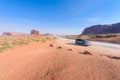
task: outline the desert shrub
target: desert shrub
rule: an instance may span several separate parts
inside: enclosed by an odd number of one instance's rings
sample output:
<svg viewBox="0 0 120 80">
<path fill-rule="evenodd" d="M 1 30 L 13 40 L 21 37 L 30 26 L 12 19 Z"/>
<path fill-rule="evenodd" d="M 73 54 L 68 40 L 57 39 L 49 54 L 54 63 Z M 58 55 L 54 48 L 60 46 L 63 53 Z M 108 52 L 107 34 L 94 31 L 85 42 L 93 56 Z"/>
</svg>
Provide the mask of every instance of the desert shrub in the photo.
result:
<svg viewBox="0 0 120 80">
<path fill-rule="evenodd" d="M 46 37 L 47 40 L 51 40 L 53 38 L 50 37 Z"/>
<path fill-rule="evenodd" d="M 47 40 L 48 39 L 42 38 L 41 37 L 41 42 L 46 42 Z"/>
<path fill-rule="evenodd" d="M 38 37 L 34 37 L 31 36 L 29 37 L 28 38 L 29 41 L 39 42 L 40 41 Z"/>
<path fill-rule="evenodd" d="M 39 42 L 40 41 L 39 38 L 34 38 L 34 40 L 32 41 Z"/>
<path fill-rule="evenodd" d="M 1 43 L 2 46 L 6 45 L 10 45 L 9 44 L 7 41 L 3 41 L 5 42 Z"/>
<path fill-rule="evenodd" d="M 0 46 L 0 52 L 4 51 L 10 48 L 13 48 L 14 46 L 9 44 L 8 42 L 3 42 Z"/>
<path fill-rule="evenodd" d="M 13 41 L 13 45 L 21 45 L 28 44 L 30 42 L 26 40 L 18 39 L 20 40 L 15 40 Z"/>
<path fill-rule="evenodd" d="M 53 37 L 53 39 L 57 39 L 57 37 Z"/>
</svg>

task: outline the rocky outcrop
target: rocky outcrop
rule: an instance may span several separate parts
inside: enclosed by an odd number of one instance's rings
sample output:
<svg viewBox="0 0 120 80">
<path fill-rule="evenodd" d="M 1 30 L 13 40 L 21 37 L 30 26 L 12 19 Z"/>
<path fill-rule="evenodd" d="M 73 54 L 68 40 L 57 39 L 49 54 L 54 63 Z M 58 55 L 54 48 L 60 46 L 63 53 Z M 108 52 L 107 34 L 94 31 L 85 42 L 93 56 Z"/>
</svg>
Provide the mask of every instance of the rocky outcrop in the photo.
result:
<svg viewBox="0 0 120 80">
<path fill-rule="evenodd" d="M 96 25 L 89 27 L 85 28 L 82 34 L 83 35 L 87 35 L 100 34 L 105 34 L 116 33 L 120 33 L 120 23 L 115 23 L 117 24 L 104 25 Z"/>
<path fill-rule="evenodd" d="M 31 30 L 31 34 L 34 35 L 39 35 L 39 31 L 35 30 Z"/>
</svg>

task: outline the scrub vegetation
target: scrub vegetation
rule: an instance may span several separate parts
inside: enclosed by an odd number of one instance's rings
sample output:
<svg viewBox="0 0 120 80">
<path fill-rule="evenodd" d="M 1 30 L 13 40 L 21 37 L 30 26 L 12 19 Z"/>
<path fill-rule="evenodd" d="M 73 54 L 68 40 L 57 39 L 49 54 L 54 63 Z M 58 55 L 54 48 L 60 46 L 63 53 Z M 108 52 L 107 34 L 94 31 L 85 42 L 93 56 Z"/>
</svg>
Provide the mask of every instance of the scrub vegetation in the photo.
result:
<svg viewBox="0 0 120 80">
<path fill-rule="evenodd" d="M 56 37 L 50 36 L 0 36 L 0 52 L 2 52 L 11 48 L 14 48 L 16 46 L 22 46 L 32 42 L 48 42 L 46 41 L 57 39 Z"/>
</svg>

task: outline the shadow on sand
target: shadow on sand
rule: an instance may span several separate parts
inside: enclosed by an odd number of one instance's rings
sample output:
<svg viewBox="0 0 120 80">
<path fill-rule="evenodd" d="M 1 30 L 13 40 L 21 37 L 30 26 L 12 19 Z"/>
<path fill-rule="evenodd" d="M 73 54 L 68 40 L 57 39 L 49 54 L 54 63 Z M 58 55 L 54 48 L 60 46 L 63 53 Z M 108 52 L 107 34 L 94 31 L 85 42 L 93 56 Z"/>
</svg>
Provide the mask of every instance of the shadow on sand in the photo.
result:
<svg viewBox="0 0 120 80">
<path fill-rule="evenodd" d="M 79 46 L 77 44 L 73 43 L 65 43 L 69 45 L 74 45 Z"/>
<path fill-rule="evenodd" d="M 120 60 L 120 57 L 108 55 L 104 55 L 107 57 L 113 59 Z"/>
</svg>

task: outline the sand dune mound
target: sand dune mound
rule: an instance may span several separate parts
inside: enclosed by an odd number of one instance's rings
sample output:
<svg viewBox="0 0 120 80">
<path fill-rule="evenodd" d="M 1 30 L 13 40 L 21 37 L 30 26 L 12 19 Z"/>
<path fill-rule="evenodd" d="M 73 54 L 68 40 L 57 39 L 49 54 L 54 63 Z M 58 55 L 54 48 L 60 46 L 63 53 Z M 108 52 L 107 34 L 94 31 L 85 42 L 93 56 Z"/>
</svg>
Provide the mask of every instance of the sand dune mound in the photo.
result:
<svg viewBox="0 0 120 80">
<path fill-rule="evenodd" d="M 69 46 L 59 42 L 54 45 L 54 47 L 50 47 L 49 44 L 49 43 L 44 44 L 42 43 L 33 43 L 23 46 L 19 48 L 8 51 L 0 54 L 0 80 L 120 80 L 120 76 L 119 75 L 120 71 L 119 66 L 114 63 L 109 59 L 105 57 L 102 57 L 94 55 L 95 54 L 89 55 L 85 55 L 77 53 L 82 49 L 79 49 L 75 47 Z M 61 49 L 57 49 L 58 45 L 59 46 L 63 47 Z M 67 50 L 69 49 L 72 49 L 72 51 Z"/>
</svg>

